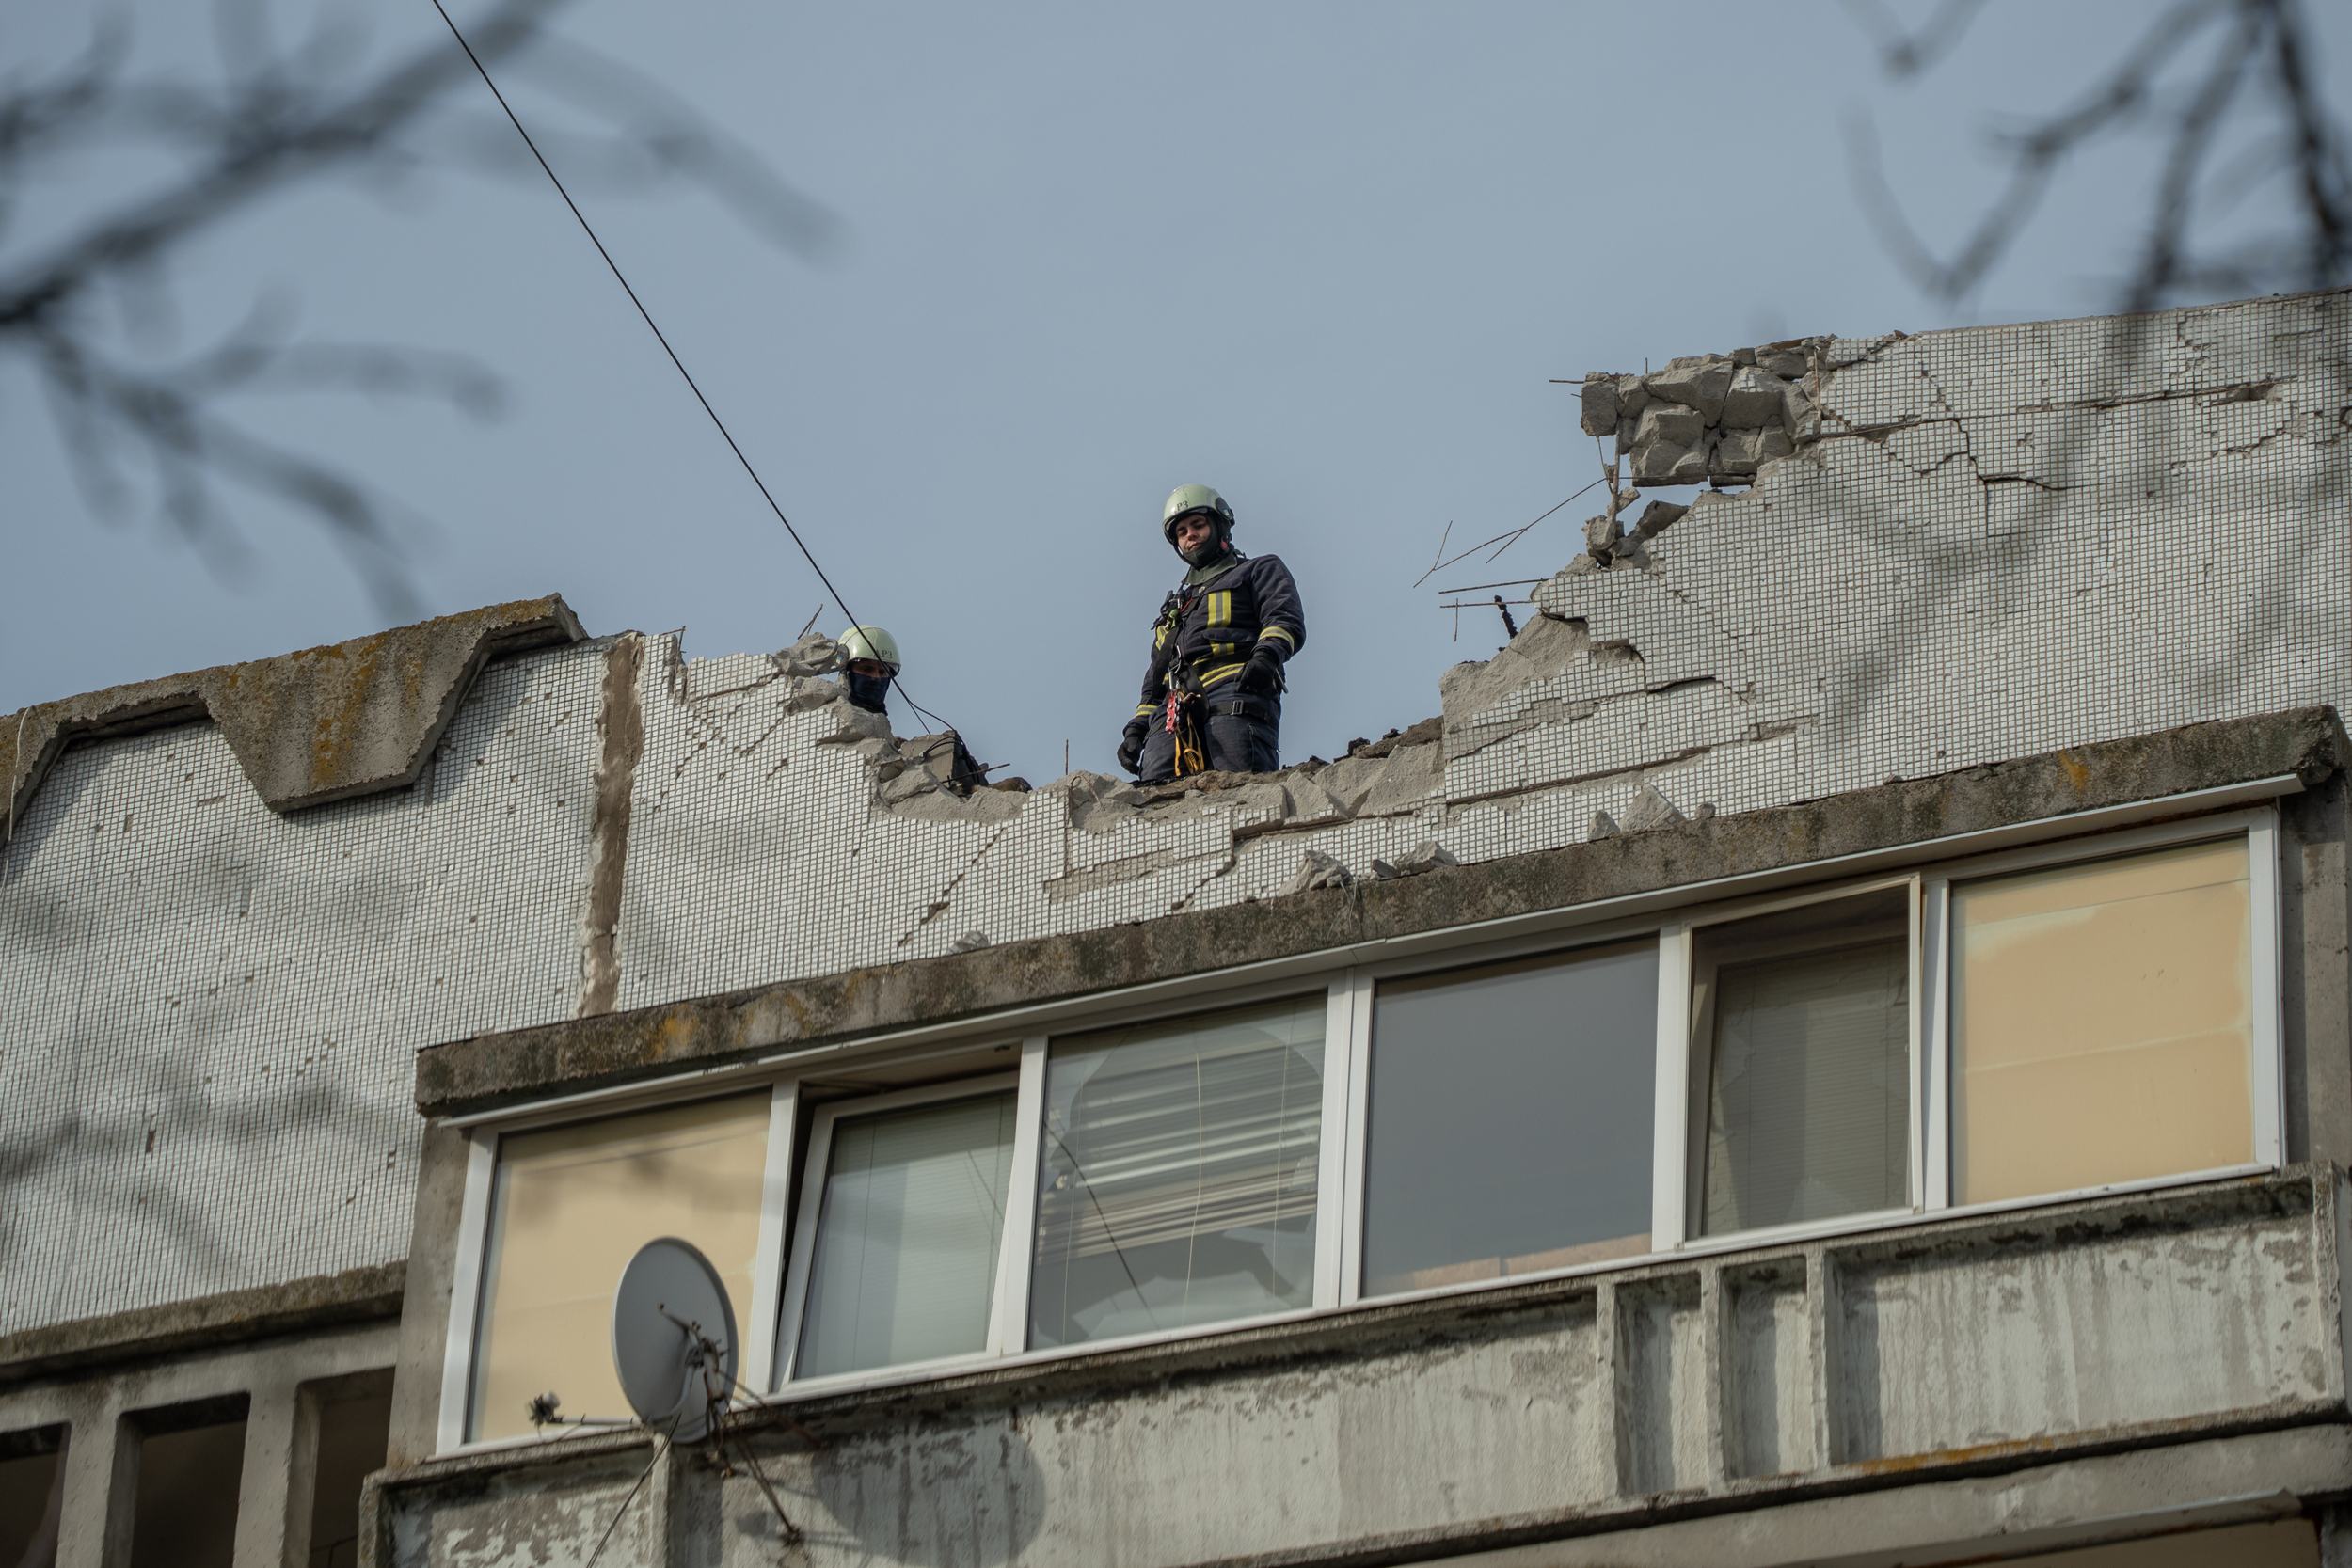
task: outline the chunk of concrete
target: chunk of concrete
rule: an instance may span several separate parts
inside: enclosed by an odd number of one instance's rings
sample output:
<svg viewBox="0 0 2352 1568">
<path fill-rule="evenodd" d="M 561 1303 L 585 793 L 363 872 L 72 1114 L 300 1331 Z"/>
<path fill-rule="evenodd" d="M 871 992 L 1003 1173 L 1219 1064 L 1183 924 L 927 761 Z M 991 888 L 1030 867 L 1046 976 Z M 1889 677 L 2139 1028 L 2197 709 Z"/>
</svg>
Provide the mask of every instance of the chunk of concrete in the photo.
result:
<svg viewBox="0 0 2352 1568">
<path fill-rule="evenodd" d="M 1637 431 L 1637 448 L 1657 443 L 1684 449 L 1699 442 L 1705 435 L 1707 422 L 1695 409 L 1668 403 L 1657 403 L 1646 409 L 1641 418 Z"/>
<path fill-rule="evenodd" d="M 1099 837 L 1108 834 L 1136 815 L 1146 800 L 1144 793 L 1127 781 L 1079 770 L 1062 780 L 1071 826 Z"/>
<path fill-rule="evenodd" d="M 1684 815 L 1654 785 L 1645 784 L 1640 788 L 1624 815 L 1620 826 L 1622 832 L 1628 833 L 1643 832 L 1686 821 Z"/>
<path fill-rule="evenodd" d="M 1769 372 L 1752 366 L 1739 369 L 1733 376 L 1724 400 L 1720 423 L 1726 429 L 1754 429 L 1781 422 L 1785 383 Z"/>
<path fill-rule="evenodd" d="M 1511 721 L 1499 725 L 1479 722 L 1491 709 L 1523 686 L 1557 676 L 1581 667 L 1591 641 L 1583 624 L 1538 614 L 1522 626 L 1511 642 L 1490 661 L 1459 663 L 1438 679 L 1445 716 L 1444 737 L 1446 756 L 1459 756 L 1512 733 Z"/>
<path fill-rule="evenodd" d="M 1692 509 L 1688 504 L 1653 500 L 1645 508 L 1629 535 L 1645 543 L 1658 536 L 1684 516 Z"/>
<path fill-rule="evenodd" d="M 1617 824 L 1606 811 L 1595 811 L 1588 835 L 1588 841 L 1596 841 L 1618 836 L 1619 831 Z"/>
<path fill-rule="evenodd" d="M 1595 557 L 1605 557 L 1613 544 L 1622 536 L 1618 519 L 1604 513 L 1588 518 L 1584 526 L 1584 536 L 1588 551 Z"/>
<path fill-rule="evenodd" d="M 1295 824 L 1343 820 L 1348 814 L 1343 803 L 1322 784 L 1322 774 L 1327 768 L 1314 774 L 1296 772 L 1280 776 L 1280 786 L 1287 799 L 1287 816 Z"/>
<path fill-rule="evenodd" d="M 950 822 L 1000 823 L 1020 816 L 1027 798 L 1024 794 L 988 789 L 977 790 L 967 797 L 944 788 L 920 791 L 910 798 L 886 807 L 896 816 L 918 820 Z"/>
<path fill-rule="evenodd" d="M 1348 887 L 1353 881 L 1353 876 L 1343 863 L 1329 854 L 1311 849 L 1304 852 L 1301 867 L 1289 890 L 1293 894 L 1320 889 Z"/>
<path fill-rule="evenodd" d="M 972 952 L 986 948 L 993 943 L 984 932 L 974 930 L 961 935 L 951 945 L 951 950 L 959 954 Z"/>
<path fill-rule="evenodd" d="M 839 668 L 839 647 L 834 639 L 812 632 L 772 657 L 782 674 L 799 677 L 811 677 L 834 674 Z"/>
<path fill-rule="evenodd" d="M 1377 859 L 1372 862 L 1372 868 L 1376 878 L 1384 880 L 1424 874 L 1440 866 L 1459 865 L 1458 860 L 1435 840 L 1423 840 L 1393 864 Z"/>
<path fill-rule="evenodd" d="M 1718 423 L 1736 367 L 1727 356 L 1712 355 L 1671 360 L 1667 369 L 1648 374 L 1644 381 L 1653 398 L 1696 411 L 1704 426 Z"/>
<path fill-rule="evenodd" d="M 834 725 L 830 732 L 819 736 L 814 743 L 820 745 L 857 745 L 870 741 L 893 742 L 894 738 L 886 715 L 859 707 L 850 703 L 836 686 L 834 700 L 821 710 L 821 716 Z"/>
<path fill-rule="evenodd" d="M 1637 443 L 1630 461 L 1633 482 L 1642 486 L 1699 483 L 1708 476 L 1708 444 L 1702 432 L 1700 438 L 1686 446 L 1661 439 Z"/>
<path fill-rule="evenodd" d="M 1616 377 L 1595 372 L 1587 375 L 1581 387 L 1581 429 L 1588 436 L 1599 436 L 1613 434 L 1619 415 L 1619 400 Z"/>
<path fill-rule="evenodd" d="M 1617 384 L 1620 416 L 1626 419 L 1637 419 L 1651 401 L 1651 395 L 1646 387 L 1643 376 L 1627 374 L 1617 377 Z"/>
<path fill-rule="evenodd" d="M 1433 742 L 1399 748 L 1386 759 L 1387 766 L 1368 792 L 1351 807 L 1353 816 L 1367 817 L 1409 814 L 1427 801 L 1439 787 L 1442 778 L 1442 745 Z"/>
<path fill-rule="evenodd" d="M 1795 443 L 1818 438 L 1819 421 L 1816 416 L 1813 401 L 1802 385 L 1792 381 L 1783 385 L 1783 428 Z"/>
<path fill-rule="evenodd" d="M 1760 429 L 1724 429 L 1718 437 L 1710 463 L 1710 475 L 1732 476 L 1746 476 L 1754 474 L 1761 459 L 1762 437 L 1767 433 Z"/>
</svg>

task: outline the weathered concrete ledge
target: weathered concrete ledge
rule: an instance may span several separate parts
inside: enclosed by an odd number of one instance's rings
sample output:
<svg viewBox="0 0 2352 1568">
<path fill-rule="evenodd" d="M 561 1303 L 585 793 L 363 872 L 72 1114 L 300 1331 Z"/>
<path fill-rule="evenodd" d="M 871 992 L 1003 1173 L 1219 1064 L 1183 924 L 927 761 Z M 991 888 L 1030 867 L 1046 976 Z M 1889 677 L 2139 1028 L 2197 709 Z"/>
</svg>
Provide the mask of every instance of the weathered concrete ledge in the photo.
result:
<svg viewBox="0 0 2352 1568">
<path fill-rule="evenodd" d="M 1700 821 L 1388 881 L 1374 882 L 794 981 L 777 986 L 439 1044 L 420 1053 L 415 1101 L 426 1116 L 462 1115 L 531 1097 L 716 1066 L 787 1046 L 817 1044 L 1279 958 L 1658 891 L 2287 774 L 2313 784 L 2341 770 L 2352 748 L 2332 708 L 2315 707 L 2198 725 L 1866 789 L 1816 801 Z"/>
<path fill-rule="evenodd" d="M 1099 1506 L 1100 1486 L 1182 1451 L 1207 1493 L 1136 1495 L 1132 1509 L 1160 1512 L 1166 1545 L 1134 1560 L 1228 1568 L 1409 1562 L 2027 1470 L 2054 1463 L 2305 1428 L 2344 1431 L 2337 1241 L 2342 1173 L 2326 1164 L 2167 1191 L 2108 1196 L 2011 1213 L 1923 1218 L 1888 1229 L 1696 1256 L 1629 1260 L 1597 1273 L 1351 1308 L 1163 1342 L 1012 1363 L 747 1410 L 728 1418 L 818 1546 L 808 1560 L 992 1560 L 973 1544 L 1011 1520 L 1061 1534 L 1048 1561 L 1120 1560 L 1127 1518 Z M 379 1476 L 379 1531 L 398 1520 L 419 1537 L 545 1526 L 531 1497 L 606 1494 L 577 1515 L 596 1528 L 644 1462 L 644 1433 L 628 1432 L 436 1458 Z M 1759 1291 L 1804 1303 L 1764 1337 L 1729 1337 L 1696 1377 L 1652 1352 L 1668 1338 L 1695 1351 L 1703 1319 Z M 2204 1338 L 2233 1309 L 2208 1285 L 2221 1268 L 2242 1270 L 2271 1313 L 2243 1343 Z M 1281 1412 L 1283 1465 L 1246 1444 L 1219 1449 L 1222 1414 L 1237 1402 Z M 1803 1367 L 1804 1386 L 1772 1393 L 1770 1452 L 1745 1447 L 1762 1411 L 1743 1409 L 1762 1375 Z M 1184 1512 L 1208 1495 L 1254 1524 L 1186 1541 Z M 737 1522 L 763 1516 L 748 1480 L 681 1517 Z M 1470 1436 L 1505 1426 L 1536 1461 L 1497 1464 Z M 1973 1360 L 1994 1321 L 2021 1359 L 1982 1376 Z M 2063 1344 L 2084 1381 L 2035 1377 L 2032 1354 Z M 2118 1274 L 2159 1305 L 2135 1315 L 2102 1299 Z M 2048 1322 L 2003 1308 L 2004 1290 L 2042 1301 Z M 663 1560 L 716 1560 L 718 1540 L 708 1536 Z M 503 1528 L 478 1502 L 493 1497 L 515 1511 Z M 1316 1454 L 1312 1469 L 1284 1472 L 1301 1450 Z M 1975 1304 L 1978 1333 L 1950 1332 Z"/>
<path fill-rule="evenodd" d="M 494 657 L 544 645 L 581 641 L 587 634 L 559 594 L 441 617 L 331 645 L 116 687 L 28 707 L 0 718 L 0 776 L 8 780 L 13 819 L 21 818 L 50 767 L 71 742 L 211 718 L 261 797 L 273 810 L 287 811 L 414 783 L 482 667 Z"/>
<path fill-rule="evenodd" d="M 0 1338 L 0 1386 L 26 1382 L 47 1375 L 135 1359 L 155 1358 L 199 1348 L 249 1341 L 279 1334 L 398 1317 L 405 1293 L 406 1263 L 398 1261 L 276 1285 L 244 1290 L 24 1330 Z"/>
</svg>

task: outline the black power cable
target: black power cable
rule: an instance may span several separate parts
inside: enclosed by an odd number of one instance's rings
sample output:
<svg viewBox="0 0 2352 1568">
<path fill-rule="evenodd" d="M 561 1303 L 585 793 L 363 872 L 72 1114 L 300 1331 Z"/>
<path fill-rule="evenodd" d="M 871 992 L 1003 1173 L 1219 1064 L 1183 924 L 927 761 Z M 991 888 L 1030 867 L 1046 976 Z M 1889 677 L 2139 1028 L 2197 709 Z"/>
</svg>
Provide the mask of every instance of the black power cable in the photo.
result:
<svg viewBox="0 0 2352 1568">
<path fill-rule="evenodd" d="M 432 1 L 455 39 L 622 288 L 761 495 L 840 610 L 853 626 L 863 625 L 835 588 L 686 367 L 523 125 L 440 0 Z M 894 674 L 892 684 L 914 711 L 947 731 L 954 726 L 917 705 Z"/>
</svg>

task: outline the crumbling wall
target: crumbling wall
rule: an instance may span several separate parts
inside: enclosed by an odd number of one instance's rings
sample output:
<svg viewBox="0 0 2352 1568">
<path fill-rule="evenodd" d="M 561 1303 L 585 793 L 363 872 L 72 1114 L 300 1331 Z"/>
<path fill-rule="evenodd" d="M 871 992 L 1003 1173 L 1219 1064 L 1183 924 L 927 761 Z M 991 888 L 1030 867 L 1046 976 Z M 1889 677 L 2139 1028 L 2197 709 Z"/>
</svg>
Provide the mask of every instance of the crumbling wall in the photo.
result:
<svg viewBox="0 0 2352 1568">
<path fill-rule="evenodd" d="M 907 740 L 840 698 L 818 646 L 690 661 L 675 636 L 624 635 L 491 665 L 412 785 L 282 815 L 257 799 L 218 729 L 200 723 L 66 751 L 25 806 L 0 876 L 0 1331 L 381 1262 L 404 1256 L 416 1138 L 408 1053 L 442 1040 L 1328 886 L 1495 858 L 2205 720 L 2344 700 L 2352 599 L 2345 293 L 2151 315 L 1805 344 L 1670 365 L 1642 389 L 1702 420 L 1671 462 L 1619 377 L 1583 404 L 1628 437 L 1636 478 L 1685 475 L 1691 450 L 1724 482 L 1732 432 L 1758 431 L 1753 484 L 1649 509 L 1628 533 L 1606 513 L 1504 653 L 1440 678 L 1441 715 L 1330 762 L 1151 788 L 1081 772 L 1033 790 L 954 791 L 937 736 Z M 1773 398 L 1789 451 L 1767 454 Z"/>
</svg>

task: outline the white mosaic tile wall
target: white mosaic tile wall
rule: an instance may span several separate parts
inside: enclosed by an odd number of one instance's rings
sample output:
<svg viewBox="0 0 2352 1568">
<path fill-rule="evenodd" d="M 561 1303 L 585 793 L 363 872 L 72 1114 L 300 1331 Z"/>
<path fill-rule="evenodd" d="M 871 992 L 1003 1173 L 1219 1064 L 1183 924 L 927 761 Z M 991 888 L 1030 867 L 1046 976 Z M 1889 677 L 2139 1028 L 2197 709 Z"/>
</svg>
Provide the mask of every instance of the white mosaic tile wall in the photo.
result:
<svg viewBox="0 0 2352 1568">
<path fill-rule="evenodd" d="M 0 866 L 0 1333 L 405 1258 L 420 1126 L 412 1107 L 414 1048 L 421 1042 L 568 1014 L 580 996 L 580 922 L 602 649 L 584 645 L 488 669 L 415 787 L 279 816 L 262 805 L 216 730 L 199 723 L 70 750 L 42 785 Z"/>
<path fill-rule="evenodd" d="M 1025 796 L 927 794 L 823 683 L 793 679 L 764 655 L 683 661 L 676 637 L 648 638 L 639 674 L 644 727 L 617 935 L 620 1008 L 1164 915 L 1284 893 L 1311 847 L 1363 872 L 1432 838 L 1468 863 L 1578 842 L 1650 784 L 1680 807 L 1742 811 L 2069 745 L 2343 697 L 2352 624 L 2346 294 L 2143 317 L 1990 328 L 1834 346 L 1825 439 L 1650 540 L 1646 565 L 1561 575 L 1537 592 L 1547 611 L 1497 661 L 1447 675 L 1445 741 L 1168 802 L 1082 774 Z M 409 1054 L 423 1044 L 571 1017 L 580 1004 L 597 704 L 608 642 L 517 658 L 483 678 L 416 789 L 278 817 L 258 803 L 215 733 L 199 725 L 73 750 L 50 775 L 0 871 L 0 1331 L 403 1257 L 416 1148 Z M 1400 723 L 1428 711 L 1428 694 L 1399 693 Z"/>
</svg>

